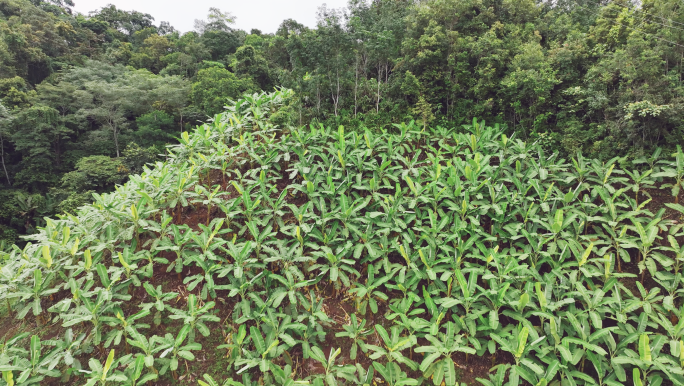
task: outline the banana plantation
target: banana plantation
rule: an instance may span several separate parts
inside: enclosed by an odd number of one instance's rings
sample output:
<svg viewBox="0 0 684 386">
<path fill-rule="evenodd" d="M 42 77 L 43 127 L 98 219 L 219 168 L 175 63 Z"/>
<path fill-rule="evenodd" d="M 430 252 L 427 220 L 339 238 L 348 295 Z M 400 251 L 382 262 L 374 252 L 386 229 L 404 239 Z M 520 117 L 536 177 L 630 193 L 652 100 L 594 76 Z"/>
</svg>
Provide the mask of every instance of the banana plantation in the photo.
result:
<svg viewBox="0 0 684 386">
<path fill-rule="evenodd" d="M 0 254 L 0 385 L 127 385 L 322 385 L 482 385 L 486 386 L 549 385 L 684 385 L 684 316 L 682 274 L 684 267 L 684 207 L 677 202 L 684 182 L 684 152 L 656 153 L 633 162 L 616 158 L 606 163 L 576 155 L 568 160 L 478 120 L 460 127 L 431 127 L 415 122 L 394 125 L 390 130 L 317 126 L 281 127 L 279 117 L 294 93 L 284 88 L 278 92 L 247 95 L 230 103 L 225 112 L 180 138 L 180 144 L 169 147 L 165 161 L 151 165 L 110 194 L 95 194 L 93 203 L 51 220 L 36 234 Z"/>
</svg>

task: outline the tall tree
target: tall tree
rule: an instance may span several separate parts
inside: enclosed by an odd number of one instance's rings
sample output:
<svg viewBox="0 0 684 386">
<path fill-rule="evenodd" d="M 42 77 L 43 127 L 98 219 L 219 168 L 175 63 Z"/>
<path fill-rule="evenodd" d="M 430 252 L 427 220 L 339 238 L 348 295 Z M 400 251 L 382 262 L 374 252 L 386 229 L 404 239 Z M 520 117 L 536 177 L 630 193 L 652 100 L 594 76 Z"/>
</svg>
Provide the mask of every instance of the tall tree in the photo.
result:
<svg viewBox="0 0 684 386">
<path fill-rule="evenodd" d="M 208 115 L 212 116 L 222 111 L 227 102 L 228 98 L 235 98 L 246 92 L 254 92 L 255 86 L 251 79 L 238 78 L 235 74 L 223 68 L 217 67 L 211 67 L 199 71 L 195 83 L 193 83 L 190 97 L 192 102 Z"/>
<path fill-rule="evenodd" d="M 12 185 L 9 174 L 7 168 L 6 159 L 6 150 L 5 152 L 6 141 L 9 136 L 9 126 L 11 121 L 11 117 L 7 109 L 0 103 L 0 160 L 7 183 L 8 187 Z"/>
</svg>

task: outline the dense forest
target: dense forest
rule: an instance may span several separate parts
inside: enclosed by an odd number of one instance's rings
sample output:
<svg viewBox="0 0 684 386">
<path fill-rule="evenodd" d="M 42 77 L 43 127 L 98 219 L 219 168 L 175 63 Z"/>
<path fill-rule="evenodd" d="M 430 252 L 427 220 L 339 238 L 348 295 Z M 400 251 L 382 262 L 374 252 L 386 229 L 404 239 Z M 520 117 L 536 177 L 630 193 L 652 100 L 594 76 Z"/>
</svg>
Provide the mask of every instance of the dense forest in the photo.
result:
<svg viewBox="0 0 684 386">
<path fill-rule="evenodd" d="M 317 28 L 308 28 L 293 20 L 284 20 L 274 34 L 233 29 L 234 18 L 229 12 L 211 8 L 205 20 L 196 20 L 194 31 L 181 34 L 166 22 L 157 23 L 152 15 L 121 10 L 112 5 L 84 15 L 73 12 L 71 0 L 0 0 L 0 239 L 12 244 L 20 234 L 33 233 L 44 216 L 72 210 L 93 198 L 91 193 L 109 191 L 147 163 L 164 157 L 166 144 L 176 142 L 181 132 L 222 112 L 227 99 L 245 93 L 284 87 L 294 90 L 296 101 L 282 113 L 282 119 L 296 126 L 316 122 L 377 130 L 412 119 L 423 124 L 449 126 L 480 117 L 527 141 L 538 141 L 548 151 L 569 155 L 582 151 L 585 155 L 605 160 L 618 156 L 633 160 L 651 153 L 656 146 L 670 147 L 683 140 L 682 75 L 684 16 L 679 3 L 669 0 L 646 1 L 638 6 L 627 1 L 595 2 L 591 0 L 544 2 L 526 0 L 350 1 L 346 9 L 319 8 Z"/>
</svg>

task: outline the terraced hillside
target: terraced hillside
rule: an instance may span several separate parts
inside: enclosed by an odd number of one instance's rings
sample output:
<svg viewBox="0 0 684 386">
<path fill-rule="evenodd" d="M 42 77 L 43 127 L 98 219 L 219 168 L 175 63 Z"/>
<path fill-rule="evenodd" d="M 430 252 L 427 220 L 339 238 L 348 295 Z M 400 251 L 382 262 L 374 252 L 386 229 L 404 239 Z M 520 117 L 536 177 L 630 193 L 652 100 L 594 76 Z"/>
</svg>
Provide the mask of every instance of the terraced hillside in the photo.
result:
<svg viewBox="0 0 684 386">
<path fill-rule="evenodd" d="M 53 220 L 24 247 L 3 252 L 0 275 L 0 299 L 5 308 L 0 320 L 2 385 L 429 385 L 480 384 L 487 385 L 651 385 L 684 383 L 684 315 L 682 305 L 682 206 L 676 203 L 684 176 L 684 154 L 654 154 L 635 163 L 615 159 L 605 163 L 577 156 L 569 161 L 544 152 L 539 145 L 503 135 L 502 130 L 477 121 L 460 128 L 425 128 L 412 122 L 386 130 L 315 127 L 285 128 L 278 125 L 292 92 L 285 90 L 240 98 L 213 121 L 181 136 L 181 144 L 170 148 L 166 162 L 153 165 L 110 194 L 97 195 L 93 204 Z"/>
</svg>

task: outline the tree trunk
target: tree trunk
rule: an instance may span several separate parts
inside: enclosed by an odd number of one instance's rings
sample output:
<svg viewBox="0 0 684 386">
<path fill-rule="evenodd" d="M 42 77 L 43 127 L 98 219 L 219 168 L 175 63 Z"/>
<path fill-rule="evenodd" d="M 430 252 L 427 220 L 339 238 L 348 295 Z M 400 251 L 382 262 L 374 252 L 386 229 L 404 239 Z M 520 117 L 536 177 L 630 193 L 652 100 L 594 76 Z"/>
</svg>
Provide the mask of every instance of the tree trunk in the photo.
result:
<svg viewBox="0 0 684 386">
<path fill-rule="evenodd" d="M 380 93 L 380 87 L 381 67 L 382 66 L 378 65 L 377 84 L 377 91 L 376 110 L 376 114 L 379 113 L 379 109 Z"/>
<path fill-rule="evenodd" d="M 320 115 L 320 106 L 321 102 L 320 89 L 318 81 L 317 82 L 316 86 L 317 100 L 316 108 L 317 110 L 317 114 Z"/>
<path fill-rule="evenodd" d="M 55 166 L 60 167 L 61 163 L 60 141 L 60 138 L 58 134 L 54 143 L 55 159 Z"/>
<path fill-rule="evenodd" d="M 119 146 L 118 139 L 118 134 L 117 130 L 116 125 L 112 123 L 110 126 L 112 128 L 113 132 L 114 139 L 116 151 L 116 157 L 119 158 L 120 156 Z"/>
<path fill-rule="evenodd" d="M 358 64 L 359 60 L 357 55 L 356 59 L 355 68 L 355 79 L 354 100 L 354 116 L 356 119 L 357 115 L 357 109 L 358 83 L 359 73 L 358 68 Z"/>
<path fill-rule="evenodd" d="M 340 95 L 340 85 L 339 68 L 336 72 L 337 86 L 336 96 L 335 105 L 335 116 L 339 115 L 337 113 L 339 103 Z"/>
<path fill-rule="evenodd" d="M 9 176 L 6 166 L 4 158 L 4 139 L 1 134 L 0 137 L 0 161 L 2 164 L 5 175 L 9 186 L 11 186 L 11 182 Z"/>
</svg>

